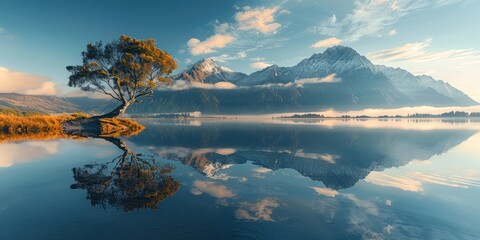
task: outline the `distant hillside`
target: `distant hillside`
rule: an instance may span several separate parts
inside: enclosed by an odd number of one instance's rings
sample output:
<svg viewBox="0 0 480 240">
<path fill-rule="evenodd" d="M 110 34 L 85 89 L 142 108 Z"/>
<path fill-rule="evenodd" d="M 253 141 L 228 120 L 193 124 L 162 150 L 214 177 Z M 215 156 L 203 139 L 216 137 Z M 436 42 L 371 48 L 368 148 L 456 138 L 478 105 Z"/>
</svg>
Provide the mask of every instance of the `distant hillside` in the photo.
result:
<svg viewBox="0 0 480 240">
<path fill-rule="evenodd" d="M 93 99 L 84 97 L 72 98 L 68 98 L 49 96 L 42 96 L 24 95 L 12 93 L 0 93 L 0 109 L 16 109 L 16 111 L 34 112 L 51 114 L 54 113 L 70 113 L 77 112 L 100 113 L 107 112 L 115 107 L 115 102 L 112 100 L 107 100 Z"/>
<path fill-rule="evenodd" d="M 0 106 L 10 107 L 24 111 L 31 111 L 45 113 L 75 112 L 81 111 L 81 109 L 76 105 L 70 102 L 68 99 L 59 97 L 49 96 L 40 96 L 24 95 L 12 93 L 0 93 Z"/>
<path fill-rule="evenodd" d="M 23 116 L 29 116 L 38 115 L 42 113 L 30 111 L 24 111 L 9 107 L 1 106 L 0 107 L 0 115 L 6 115 Z"/>
</svg>

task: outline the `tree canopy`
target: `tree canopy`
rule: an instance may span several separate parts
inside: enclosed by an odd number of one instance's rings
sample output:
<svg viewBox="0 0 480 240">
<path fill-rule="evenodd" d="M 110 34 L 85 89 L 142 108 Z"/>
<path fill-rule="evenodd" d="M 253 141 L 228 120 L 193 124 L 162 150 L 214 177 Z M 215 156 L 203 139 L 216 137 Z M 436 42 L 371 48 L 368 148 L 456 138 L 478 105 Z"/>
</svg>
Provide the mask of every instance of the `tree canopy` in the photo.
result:
<svg viewBox="0 0 480 240">
<path fill-rule="evenodd" d="M 156 88 L 160 85 L 165 84 L 170 84 L 172 80 L 167 77 L 171 72 L 177 68 L 177 64 L 172 56 L 168 53 L 159 49 L 153 39 L 141 40 L 123 35 L 119 39 L 104 45 L 102 42 L 92 43 L 88 43 L 86 51 L 82 52 L 83 60 L 82 65 L 71 66 L 67 66 L 67 70 L 71 73 L 68 85 L 71 87 L 78 87 L 84 91 L 99 92 L 108 95 L 122 104 L 104 117 L 115 117 L 125 112 L 128 106 L 133 103 L 139 102 L 142 97 L 151 96 Z"/>
</svg>

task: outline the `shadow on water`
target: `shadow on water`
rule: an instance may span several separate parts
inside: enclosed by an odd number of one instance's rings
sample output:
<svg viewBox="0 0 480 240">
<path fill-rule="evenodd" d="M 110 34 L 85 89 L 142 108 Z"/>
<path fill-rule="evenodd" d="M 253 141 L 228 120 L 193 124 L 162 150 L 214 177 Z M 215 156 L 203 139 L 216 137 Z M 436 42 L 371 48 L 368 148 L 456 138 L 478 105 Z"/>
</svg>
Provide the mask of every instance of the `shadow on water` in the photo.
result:
<svg viewBox="0 0 480 240">
<path fill-rule="evenodd" d="M 87 198 L 90 202 L 92 206 L 104 208 L 108 205 L 121 209 L 126 212 L 141 209 L 157 209 L 160 202 L 176 194 L 179 189 L 180 185 L 171 175 L 175 168 L 171 165 L 162 165 L 156 162 L 153 156 L 144 155 L 135 153 L 129 148 L 124 140 L 117 138 L 102 138 L 118 147 L 124 152 L 109 162 L 88 164 L 72 169 L 75 183 L 71 185 L 71 189 L 83 189 L 87 191 Z"/>
</svg>

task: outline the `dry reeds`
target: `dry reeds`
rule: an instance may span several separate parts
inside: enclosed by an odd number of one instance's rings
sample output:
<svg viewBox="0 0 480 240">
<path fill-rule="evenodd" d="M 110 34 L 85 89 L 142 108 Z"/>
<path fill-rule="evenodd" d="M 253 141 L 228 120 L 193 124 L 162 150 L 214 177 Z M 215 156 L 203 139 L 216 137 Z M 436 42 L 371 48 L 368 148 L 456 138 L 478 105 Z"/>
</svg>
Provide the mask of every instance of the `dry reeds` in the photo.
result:
<svg viewBox="0 0 480 240">
<path fill-rule="evenodd" d="M 93 124 L 93 127 L 99 130 L 97 134 L 100 133 L 98 137 L 114 137 L 135 135 L 142 131 L 144 127 L 133 120 L 127 119 L 112 118 L 98 119 L 90 118 L 90 115 L 82 113 L 76 113 L 68 115 L 60 115 L 56 116 L 50 115 L 21 116 L 9 115 L 4 115 L 0 114 L 0 142 L 13 141 L 36 140 L 47 140 L 61 138 L 71 138 L 76 136 L 65 134 L 63 130 L 62 123 L 66 121 L 77 120 L 81 122 L 85 122 L 89 124 Z"/>
<path fill-rule="evenodd" d="M 57 116 L 40 115 L 36 116 L 24 116 L 4 115 L 0 115 L 0 142 L 7 141 L 34 140 L 45 140 L 62 137 L 65 137 L 62 131 L 61 123 L 66 120 L 73 118 L 69 115 Z"/>
</svg>

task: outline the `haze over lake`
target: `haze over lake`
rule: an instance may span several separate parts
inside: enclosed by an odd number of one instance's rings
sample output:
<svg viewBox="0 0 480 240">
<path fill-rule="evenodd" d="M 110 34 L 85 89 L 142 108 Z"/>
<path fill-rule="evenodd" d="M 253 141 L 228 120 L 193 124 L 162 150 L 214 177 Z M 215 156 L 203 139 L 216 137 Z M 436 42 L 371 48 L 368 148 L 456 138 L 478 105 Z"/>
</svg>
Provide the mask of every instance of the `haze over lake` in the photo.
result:
<svg viewBox="0 0 480 240">
<path fill-rule="evenodd" d="M 294 239 L 370 239 L 479 239 L 480 235 L 476 222 L 480 220 L 479 202 L 480 184 L 479 157 L 480 123 L 473 120 L 459 121 L 402 119 L 338 120 L 278 120 L 264 119 L 263 121 L 177 120 L 141 120 L 146 129 L 138 135 L 124 139 L 98 138 L 0 143 L 0 211 L 1 239 Z M 157 166 L 162 171 L 155 172 L 150 166 Z"/>
</svg>

